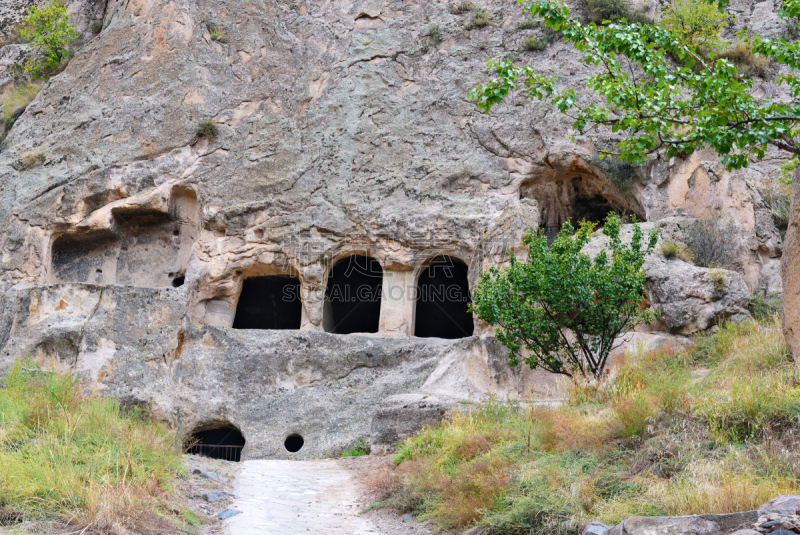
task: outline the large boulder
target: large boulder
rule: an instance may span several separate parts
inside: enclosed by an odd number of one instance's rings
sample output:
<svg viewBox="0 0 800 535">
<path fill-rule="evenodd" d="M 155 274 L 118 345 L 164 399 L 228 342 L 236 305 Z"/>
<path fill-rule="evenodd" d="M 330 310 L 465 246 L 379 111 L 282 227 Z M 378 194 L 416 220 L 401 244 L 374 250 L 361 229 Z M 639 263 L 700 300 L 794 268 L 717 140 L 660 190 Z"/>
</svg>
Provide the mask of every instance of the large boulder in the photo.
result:
<svg viewBox="0 0 800 535">
<path fill-rule="evenodd" d="M 781 264 L 781 273 L 783 285 L 783 301 L 782 318 L 783 330 L 789 350 L 796 359 L 800 358 L 800 169 L 799 167 L 794 176 L 789 224 L 784 241 L 784 252 Z"/>
<path fill-rule="evenodd" d="M 637 516 L 625 518 L 622 522 L 606 532 L 606 535 L 683 535 L 687 534 L 700 535 L 729 535 L 736 531 L 751 527 L 758 517 L 757 511 L 747 511 L 747 512 L 724 514 L 708 514 L 673 517 L 647 517 Z"/>
<path fill-rule="evenodd" d="M 656 223 L 638 224 L 645 234 L 656 230 L 659 234 L 659 240 L 654 252 L 645 258 L 645 296 L 656 313 L 656 321 L 647 329 L 675 334 L 686 335 L 705 330 L 727 318 L 744 319 L 751 316 L 745 308 L 750 299 L 750 292 L 741 274 L 732 270 L 697 267 L 680 258 L 667 258 L 660 252 L 664 242 L 681 239 L 683 227 L 691 223 L 694 218 L 666 218 Z M 609 245 L 609 239 L 597 230 L 583 251 L 593 256 Z M 622 225 L 620 235 L 623 242 L 630 242 L 634 225 Z"/>
</svg>

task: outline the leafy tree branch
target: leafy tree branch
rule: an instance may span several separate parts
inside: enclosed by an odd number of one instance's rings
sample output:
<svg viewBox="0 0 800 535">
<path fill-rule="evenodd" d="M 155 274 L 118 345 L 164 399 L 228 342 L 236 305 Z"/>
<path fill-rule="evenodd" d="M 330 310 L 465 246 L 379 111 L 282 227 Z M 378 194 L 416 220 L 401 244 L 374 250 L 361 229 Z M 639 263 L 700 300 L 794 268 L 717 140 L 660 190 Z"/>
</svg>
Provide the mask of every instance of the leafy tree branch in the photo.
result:
<svg viewBox="0 0 800 535">
<path fill-rule="evenodd" d="M 726 59 L 715 59 L 712 53 L 705 56 L 669 29 L 636 23 L 581 24 L 560 0 L 533 0 L 522 8 L 534 18 L 541 18 L 548 27 L 558 32 L 580 52 L 582 63 L 595 69 L 587 82 L 587 88 L 603 97 L 604 104 L 579 105 L 573 88 L 560 89 L 556 78 L 538 75 L 532 67 L 515 65 L 507 60 L 489 60 L 487 70 L 496 73 L 491 81 L 474 89 L 469 95 L 483 111 L 488 112 L 511 92 L 522 92 L 532 99 L 547 100 L 573 119 L 573 126 L 578 132 L 602 126 L 627 134 L 626 139 L 617 144 L 617 154 L 628 161 L 643 162 L 651 155 L 663 151 L 667 157 L 687 155 L 707 146 L 715 150 L 730 169 L 746 167 L 751 157 L 762 158 L 770 145 L 795 155 L 800 155 L 800 102 L 800 79 L 792 74 L 780 76 L 777 81 L 788 85 L 792 97 L 784 102 L 755 96 L 751 79 L 741 77 L 733 63 Z M 800 44 L 757 37 L 748 38 L 754 51 L 793 69 L 800 67 Z M 787 17 L 800 16 L 800 0 L 787 0 L 782 6 L 781 15 Z"/>
</svg>

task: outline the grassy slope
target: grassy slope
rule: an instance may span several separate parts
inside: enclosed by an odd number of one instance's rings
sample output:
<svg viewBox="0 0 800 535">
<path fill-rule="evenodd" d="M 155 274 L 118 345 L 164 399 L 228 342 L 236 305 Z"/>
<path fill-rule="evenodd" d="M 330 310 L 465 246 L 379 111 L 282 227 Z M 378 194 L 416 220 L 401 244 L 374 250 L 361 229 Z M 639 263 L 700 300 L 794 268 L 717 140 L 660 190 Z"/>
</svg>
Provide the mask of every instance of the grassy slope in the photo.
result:
<svg viewBox="0 0 800 535">
<path fill-rule="evenodd" d="M 396 508 L 438 521 L 443 528 L 460 528 L 478 523 L 489 525 L 496 534 L 539 533 L 578 533 L 591 519 L 613 524 L 630 515 L 671 515 L 732 512 L 752 509 L 777 495 L 799 492 L 800 456 L 797 449 L 800 409 L 797 366 L 788 357 L 777 318 L 761 323 L 729 324 L 713 335 L 699 339 L 696 348 L 688 354 L 641 354 L 613 374 L 602 388 L 575 387 L 570 405 L 552 410 L 490 400 L 468 413 L 461 413 L 405 442 L 396 457 L 397 468 L 374 477 L 371 485 Z"/>
<path fill-rule="evenodd" d="M 182 472 L 180 439 L 160 426 L 145 421 L 137 414 L 123 411 L 115 400 L 82 396 L 74 378 L 33 369 L 30 363 L 18 363 L 0 391 L 0 523 L 8 524 L 24 520 L 46 522 L 53 531 L 67 528 L 71 531 L 86 529 L 85 533 L 115 533 L 130 529 L 137 533 L 183 533 L 191 530 L 181 512 L 171 505 L 170 485 Z"/>
</svg>

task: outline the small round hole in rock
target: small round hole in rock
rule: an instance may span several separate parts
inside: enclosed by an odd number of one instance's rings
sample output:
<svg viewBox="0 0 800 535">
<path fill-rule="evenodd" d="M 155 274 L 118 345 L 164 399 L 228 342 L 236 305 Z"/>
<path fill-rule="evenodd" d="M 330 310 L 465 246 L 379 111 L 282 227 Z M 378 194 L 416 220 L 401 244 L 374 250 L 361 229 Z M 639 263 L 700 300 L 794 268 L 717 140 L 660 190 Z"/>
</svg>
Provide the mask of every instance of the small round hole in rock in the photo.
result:
<svg viewBox="0 0 800 535">
<path fill-rule="evenodd" d="M 304 445 L 304 441 L 303 437 L 297 434 L 292 434 L 286 438 L 284 443 L 286 450 L 292 453 L 298 452 Z"/>
<path fill-rule="evenodd" d="M 175 236 L 179 236 L 180 235 L 180 231 L 179 229 L 175 229 L 173 232 L 174 237 Z"/>
<path fill-rule="evenodd" d="M 96 269 L 96 273 L 101 274 L 102 274 L 102 269 Z"/>
<path fill-rule="evenodd" d="M 172 282 L 172 286 L 175 287 L 179 287 L 183 285 L 185 281 L 185 276 L 181 275 L 176 277 L 175 277 Z"/>
</svg>

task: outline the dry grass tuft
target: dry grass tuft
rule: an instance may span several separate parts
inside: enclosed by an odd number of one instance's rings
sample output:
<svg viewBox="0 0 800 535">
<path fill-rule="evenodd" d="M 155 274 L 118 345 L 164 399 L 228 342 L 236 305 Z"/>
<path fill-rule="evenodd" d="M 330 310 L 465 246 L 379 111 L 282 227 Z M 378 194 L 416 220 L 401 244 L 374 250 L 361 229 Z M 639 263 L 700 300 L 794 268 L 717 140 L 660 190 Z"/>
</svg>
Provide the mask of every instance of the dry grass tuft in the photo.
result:
<svg viewBox="0 0 800 535">
<path fill-rule="evenodd" d="M 726 59 L 730 61 L 735 65 L 740 76 L 744 78 L 749 78 L 758 77 L 763 79 L 767 79 L 772 75 L 773 66 L 769 59 L 760 55 L 754 54 L 749 43 L 743 41 L 739 41 L 734 45 L 728 49 L 718 53 L 715 59 Z"/>
<path fill-rule="evenodd" d="M 135 532 L 145 534 L 186 532 L 180 518 L 168 503 L 171 482 L 182 473 L 180 440 L 175 434 L 143 420 L 138 412 L 124 412 L 115 400 L 82 396 L 74 377 L 39 370 L 32 362 L 17 363 L 0 390 L 0 414 L 3 424 L 0 436 L 0 517 L 64 525 L 87 534 Z"/>
<path fill-rule="evenodd" d="M 376 486 L 384 490 L 392 507 L 436 520 L 443 529 L 462 529 L 475 524 L 487 526 L 493 534 L 543 533 L 578 534 L 591 519 L 614 525 L 626 516 L 716 513 L 750 510 L 779 494 L 796 494 L 800 489 L 800 387 L 800 372 L 788 356 L 777 316 L 765 321 L 723 325 L 717 333 L 698 337 L 696 349 L 685 353 L 666 351 L 634 354 L 602 383 L 575 384 L 569 404 L 558 408 L 533 407 L 490 399 L 423 431 L 404 443 L 397 456 L 395 473 L 383 475 Z"/>
</svg>

